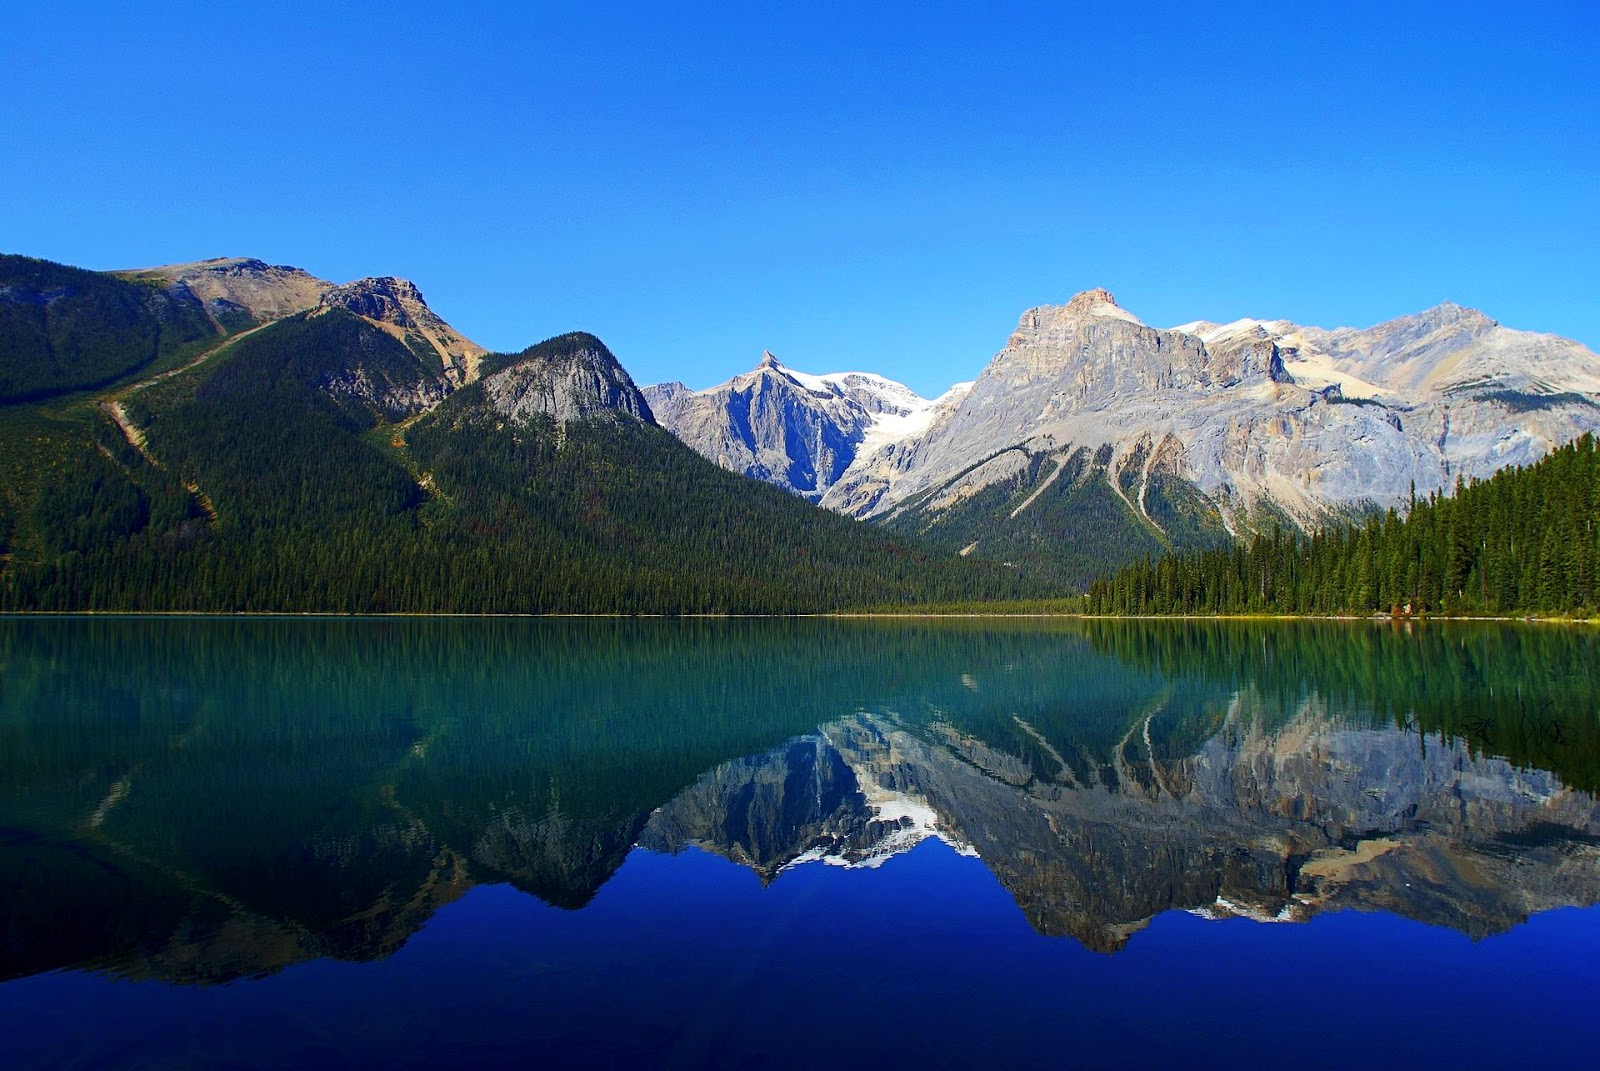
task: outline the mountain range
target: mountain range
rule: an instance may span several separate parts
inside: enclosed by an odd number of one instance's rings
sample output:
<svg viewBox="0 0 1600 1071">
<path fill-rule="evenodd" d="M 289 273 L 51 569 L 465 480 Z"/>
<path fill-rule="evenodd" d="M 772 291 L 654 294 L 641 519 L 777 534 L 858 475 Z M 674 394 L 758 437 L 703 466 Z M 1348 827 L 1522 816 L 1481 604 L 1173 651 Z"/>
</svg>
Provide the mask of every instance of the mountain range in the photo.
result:
<svg viewBox="0 0 1600 1071">
<path fill-rule="evenodd" d="M 408 280 L 378 276 L 336 286 L 296 268 L 237 258 L 102 274 L 22 257 L 2 257 L 0 278 L 0 609 L 492 612 L 793 612 L 1016 596 L 1028 590 L 1013 570 L 958 560 L 711 465 L 658 427 L 647 401 L 603 341 L 578 331 L 511 353 L 490 353 L 445 323 Z"/>
<path fill-rule="evenodd" d="M 1077 585 L 1097 572 L 1165 550 L 1204 547 L 1276 525 L 1304 533 L 1492 473 L 1505 466 L 1528 464 L 1585 432 L 1600 429 L 1600 357 L 1573 340 L 1503 327 L 1480 312 L 1448 303 L 1369 328 L 1327 330 L 1279 320 L 1197 321 L 1166 329 L 1148 327 L 1104 290 L 1089 290 L 1062 305 L 1031 308 L 977 378 L 930 401 L 885 378 L 857 372 L 817 376 L 793 371 L 766 353 L 755 370 L 700 392 L 673 383 L 644 388 L 664 424 L 703 456 L 837 510 L 926 538 L 943 550 L 1032 566 L 1061 584 Z"/>
<path fill-rule="evenodd" d="M 442 320 L 411 281 L 384 275 L 337 285 L 294 267 L 237 257 L 105 273 L 6 255 L 0 267 L 0 608 L 781 612 L 1067 596 L 1114 569 L 1167 551 L 1211 548 L 1275 528 L 1307 533 L 1538 458 L 1600 425 L 1600 358 L 1575 341 L 1505 328 L 1478 312 L 1449 304 L 1363 330 L 1311 328 L 1276 319 L 1148 327 L 1101 289 L 1031 310 L 976 378 L 931 399 L 867 371 L 807 375 L 764 353 L 755 370 L 703 391 L 675 382 L 639 388 L 601 340 L 577 331 L 513 353 L 491 353 Z"/>
</svg>

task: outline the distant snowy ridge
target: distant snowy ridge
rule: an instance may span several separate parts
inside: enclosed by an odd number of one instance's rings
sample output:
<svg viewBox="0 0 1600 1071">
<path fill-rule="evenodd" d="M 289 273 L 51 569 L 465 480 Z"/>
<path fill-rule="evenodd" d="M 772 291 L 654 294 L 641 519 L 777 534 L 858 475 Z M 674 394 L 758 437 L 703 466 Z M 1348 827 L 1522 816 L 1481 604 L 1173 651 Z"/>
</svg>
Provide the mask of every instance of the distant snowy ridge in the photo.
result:
<svg viewBox="0 0 1600 1071">
<path fill-rule="evenodd" d="M 725 468 L 765 480 L 816 502 L 855 466 L 888 446 L 922 434 L 966 385 L 959 385 L 937 399 L 925 399 L 903 384 L 869 372 L 838 372 L 816 375 L 789 368 L 767 351 L 754 369 L 713 387 L 695 392 L 676 382 L 643 388 L 656 419 L 691 447 Z"/>
</svg>

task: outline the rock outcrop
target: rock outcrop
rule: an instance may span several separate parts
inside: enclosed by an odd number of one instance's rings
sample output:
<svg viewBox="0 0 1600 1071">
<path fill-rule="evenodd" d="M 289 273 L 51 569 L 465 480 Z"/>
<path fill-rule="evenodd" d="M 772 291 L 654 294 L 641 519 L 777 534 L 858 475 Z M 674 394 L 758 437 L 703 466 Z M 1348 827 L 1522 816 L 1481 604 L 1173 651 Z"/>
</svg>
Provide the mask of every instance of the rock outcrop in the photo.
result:
<svg viewBox="0 0 1600 1071">
<path fill-rule="evenodd" d="M 483 377 L 482 384 L 489 404 L 508 419 L 524 421 L 536 416 L 550 417 L 558 426 L 589 417 L 624 417 L 655 425 L 650 406 L 611 352 L 599 339 L 584 333 L 573 333 L 549 340 L 512 357 L 505 366 Z"/>
<path fill-rule="evenodd" d="M 276 320 L 315 308 L 334 285 L 294 266 L 268 264 L 258 259 L 226 257 L 115 273 L 126 278 L 154 281 L 176 291 L 188 292 L 201 302 L 213 317 L 233 328 L 241 316 L 259 322 Z"/>
<path fill-rule="evenodd" d="M 394 277 L 371 277 L 329 288 L 320 298 L 321 308 L 344 308 L 377 324 L 421 356 L 438 361 L 445 377 L 454 388 L 477 379 L 479 365 L 487 350 L 463 336 L 433 312 L 416 286 L 408 280 Z"/>
<path fill-rule="evenodd" d="M 1261 319 L 1152 328 L 1118 305 L 1110 291 L 1090 289 L 1062 305 L 1031 308 L 978 378 L 935 403 L 902 398 L 892 422 L 844 398 L 844 376 L 804 376 L 767 359 L 754 371 L 708 391 L 692 392 L 675 383 L 656 388 L 667 427 L 723 467 L 772 482 L 851 516 L 879 519 L 957 550 L 1007 561 L 1078 552 L 1086 543 L 1112 549 L 1099 569 L 1166 548 L 1194 547 L 1279 524 L 1308 531 L 1372 508 L 1403 507 L 1411 495 L 1450 490 L 1459 477 L 1485 477 L 1508 465 L 1533 463 L 1555 446 L 1600 428 L 1600 357 L 1572 340 L 1504 328 L 1478 311 L 1447 304 L 1370 328 L 1327 330 Z M 1055 562 L 1059 579 L 1079 582 L 1093 561 Z"/>
</svg>

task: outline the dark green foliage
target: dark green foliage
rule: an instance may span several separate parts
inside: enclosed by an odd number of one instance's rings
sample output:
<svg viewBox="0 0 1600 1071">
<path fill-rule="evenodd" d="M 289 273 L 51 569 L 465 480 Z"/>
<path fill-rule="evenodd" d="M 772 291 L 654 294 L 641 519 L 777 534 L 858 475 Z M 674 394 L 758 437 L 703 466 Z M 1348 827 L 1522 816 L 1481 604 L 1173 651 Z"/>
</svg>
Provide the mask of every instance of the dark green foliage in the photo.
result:
<svg viewBox="0 0 1600 1071">
<path fill-rule="evenodd" d="M 1143 490 L 1148 517 L 1139 515 L 1128 503 L 1139 499 L 1144 457 L 1131 458 L 1116 477 L 1125 485 L 1120 496 L 1109 481 L 1110 448 L 1102 448 L 1097 454 L 1081 448 L 1059 463 L 1046 454 L 1028 454 L 1026 466 L 1016 477 L 990 485 L 951 506 L 934 511 L 926 505 L 941 492 L 933 491 L 910 503 L 887 523 L 891 530 L 919 537 L 945 553 L 957 553 L 976 543 L 970 553 L 975 558 L 1006 563 L 1052 592 L 1082 591 L 1090 581 L 1124 565 L 1170 550 L 1214 546 L 1229 538 L 1215 510 L 1191 484 L 1157 469 Z"/>
<path fill-rule="evenodd" d="M 82 552 L 113 544 L 143 529 L 149 521 L 150 503 L 137 486 L 125 478 L 113 463 L 93 449 L 86 449 L 77 460 L 76 479 L 61 486 L 58 492 L 42 499 L 35 512 L 47 549 L 53 553 Z"/>
<path fill-rule="evenodd" d="M 1586 435 L 1530 467 L 1503 470 L 1486 481 L 1458 481 L 1454 494 L 1416 500 L 1403 520 L 1393 509 L 1354 527 L 1303 536 L 1275 532 L 1232 547 L 1140 563 L 1091 586 L 1087 606 L 1096 613 L 1523 613 L 1588 614 L 1600 607 L 1600 451 L 1593 435 Z"/>
<path fill-rule="evenodd" d="M 937 598 L 979 598 L 1020 591 L 1021 585 L 1008 571 L 936 556 L 866 525 L 813 507 L 775 488 L 728 473 L 695 455 L 666 432 L 622 416 L 570 424 L 561 432 L 546 420 L 511 429 L 481 403 L 481 387 L 469 387 L 449 400 L 407 432 L 413 458 L 436 482 L 441 499 L 424 511 L 430 538 L 449 541 L 483 556 L 484 564 L 460 581 L 480 589 L 473 602 L 486 608 L 670 613 L 801 612 Z M 539 568 L 516 567 L 533 554 Z M 467 532 L 451 523 L 471 518 Z"/>
<path fill-rule="evenodd" d="M 1507 390 L 1499 390 L 1484 393 L 1478 396 L 1482 400 L 1494 401 L 1504 406 L 1512 413 L 1523 413 L 1531 411 L 1551 409 L 1561 405 L 1579 405 L 1591 408 L 1600 408 L 1595 401 L 1584 395 L 1571 392 L 1541 394 Z"/>
<path fill-rule="evenodd" d="M 561 334 L 534 344 L 517 353 L 496 353 L 485 355 L 482 359 L 479 370 L 481 376 L 487 376 L 512 365 L 532 361 L 547 363 L 580 350 L 598 348 L 609 356 L 610 352 L 596 336 L 582 331 Z"/>
<path fill-rule="evenodd" d="M 0 255 L 0 403 L 41 398 L 69 391 L 97 388 L 194 344 L 217 339 L 219 330 L 192 295 L 167 291 L 104 274 L 20 256 Z"/>
<path fill-rule="evenodd" d="M 872 527 L 817 509 L 774 488 L 721 471 L 660 429 L 617 414 L 557 427 L 548 421 L 514 424 L 488 405 L 481 385 L 468 386 L 414 422 L 408 419 L 444 391 L 437 373 L 406 345 L 356 316 L 338 311 L 292 318 L 240 340 L 191 372 L 131 395 L 126 409 L 146 434 L 154 465 L 101 418 L 94 465 L 72 465 L 51 477 L 41 494 L 32 554 L 16 556 L 0 581 L 0 609 L 400 612 L 784 613 L 1033 595 L 1011 569 L 932 553 Z M 578 334 L 550 340 L 514 359 L 555 360 L 598 341 Z"/>
<path fill-rule="evenodd" d="M 1080 623 L 1096 651 L 1172 683 L 1177 692 L 1202 693 L 1209 687 L 1227 697 L 1246 687 L 1268 731 L 1301 713 L 1308 698 L 1352 721 L 1365 718 L 1416 733 L 1419 748 L 1429 747 L 1428 735 L 1465 742 L 1475 753 L 1501 756 L 1524 768 L 1553 770 L 1569 785 L 1592 793 L 1600 788 L 1600 715 L 1593 698 L 1600 693 L 1600 667 L 1594 632 L 1585 628 L 1486 622 L 1400 622 L 1100 621 Z"/>
<path fill-rule="evenodd" d="M 387 417 L 405 416 L 404 398 L 426 390 L 432 383 L 431 373 L 405 345 L 352 314 L 335 309 L 319 317 L 293 317 L 238 342 L 213 369 L 204 370 L 192 397 L 153 417 L 147 431 L 153 451 L 186 482 L 203 489 L 219 507 L 223 522 L 250 531 L 308 526 L 323 532 L 332 523 L 377 523 L 406 514 L 423 500 L 423 492 L 391 455 L 361 435 Z"/>
</svg>

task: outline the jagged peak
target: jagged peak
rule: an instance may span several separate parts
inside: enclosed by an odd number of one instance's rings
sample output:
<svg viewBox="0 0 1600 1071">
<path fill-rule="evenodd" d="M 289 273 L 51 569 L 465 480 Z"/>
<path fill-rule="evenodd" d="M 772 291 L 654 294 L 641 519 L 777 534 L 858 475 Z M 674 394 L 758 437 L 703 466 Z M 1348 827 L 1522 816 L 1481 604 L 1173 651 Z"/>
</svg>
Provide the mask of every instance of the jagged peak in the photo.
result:
<svg viewBox="0 0 1600 1071">
<path fill-rule="evenodd" d="M 433 315 L 419 289 L 408 280 L 391 276 L 363 278 L 329 288 L 320 299 L 321 308 L 342 308 L 374 321 L 405 329 L 417 328 L 419 317 Z"/>
<path fill-rule="evenodd" d="M 1076 293 L 1068 302 L 1065 307 L 1067 311 L 1085 315 L 1103 315 L 1102 306 L 1108 306 L 1120 310 L 1115 298 L 1109 290 L 1102 288 L 1093 288 Z"/>
<path fill-rule="evenodd" d="M 763 350 L 761 358 L 758 363 L 755 370 L 758 371 L 763 369 L 782 370 L 784 367 L 777 357 L 768 350 Z"/>
<path fill-rule="evenodd" d="M 1119 306 L 1111 292 L 1103 288 L 1093 288 L 1075 294 L 1065 305 L 1036 307 L 1025 311 L 1019 322 L 1018 332 L 1024 332 L 1091 319 L 1114 319 L 1144 327 L 1139 319 Z"/>
<path fill-rule="evenodd" d="M 324 297 L 324 304 L 337 304 L 359 295 L 372 294 L 406 299 L 426 306 L 425 300 L 419 288 L 408 279 L 394 276 L 372 276 L 333 286 Z"/>
<path fill-rule="evenodd" d="M 438 354 L 447 377 L 457 386 L 476 378 L 480 362 L 487 350 L 459 333 L 429 307 L 420 289 L 410 280 L 394 276 L 375 276 L 328 288 L 321 296 L 319 310 L 341 308 L 368 319 L 410 345 L 416 337 Z"/>
</svg>

